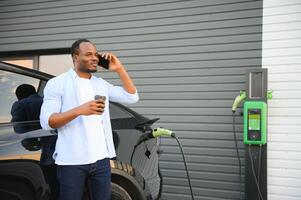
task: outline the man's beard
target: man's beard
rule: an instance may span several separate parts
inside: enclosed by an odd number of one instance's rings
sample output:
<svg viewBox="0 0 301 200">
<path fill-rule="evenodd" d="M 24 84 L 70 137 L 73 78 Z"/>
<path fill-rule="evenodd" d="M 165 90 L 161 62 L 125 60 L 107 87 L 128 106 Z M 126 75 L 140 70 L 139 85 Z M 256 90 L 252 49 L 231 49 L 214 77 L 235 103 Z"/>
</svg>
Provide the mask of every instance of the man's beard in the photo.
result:
<svg viewBox="0 0 301 200">
<path fill-rule="evenodd" d="M 80 66 L 79 70 L 86 73 L 93 73 L 97 72 L 97 68 L 93 69 L 90 69 L 83 66 Z"/>
</svg>

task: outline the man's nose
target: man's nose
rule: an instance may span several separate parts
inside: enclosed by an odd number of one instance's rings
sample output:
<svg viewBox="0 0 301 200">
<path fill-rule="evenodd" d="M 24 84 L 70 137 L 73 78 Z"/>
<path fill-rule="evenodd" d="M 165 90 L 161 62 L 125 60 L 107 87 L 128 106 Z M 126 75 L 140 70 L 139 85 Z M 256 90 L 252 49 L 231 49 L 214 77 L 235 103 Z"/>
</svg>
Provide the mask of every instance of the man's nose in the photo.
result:
<svg viewBox="0 0 301 200">
<path fill-rule="evenodd" d="M 99 61 L 98 55 L 95 55 L 91 58 L 94 60 Z"/>
</svg>

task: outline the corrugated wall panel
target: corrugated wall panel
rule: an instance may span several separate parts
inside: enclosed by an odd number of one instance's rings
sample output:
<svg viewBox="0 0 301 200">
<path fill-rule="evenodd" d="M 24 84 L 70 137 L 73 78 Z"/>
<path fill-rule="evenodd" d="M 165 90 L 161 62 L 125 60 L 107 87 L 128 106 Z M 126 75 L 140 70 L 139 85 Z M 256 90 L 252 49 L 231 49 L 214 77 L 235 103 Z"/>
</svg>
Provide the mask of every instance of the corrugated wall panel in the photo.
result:
<svg viewBox="0 0 301 200">
<path fill-rule="evenodd" d="M 262 26 L 262 1 L 246 0 L 206 0 L 202 1 L 160 0 L 149 1 L 145 0 L 109 1 L 88 0 L 84 1 L 41 1 L 33 0 L 24 2 L 14 1 L 0 1 L 0 22 L 1 26 L 0 35 L 0 51 L 5 52 L 10 51 L 61 48 L 68 48 L 74 40 L 84 36 L 95 42 L 99 49 L 115 52 L 127 67 L 135 82 L 140 93 L 141 101 L 131 108 L 151 118 L 160 117 L 161 121 L 155 125 L 173 129 L 179 137 L 183 145 L 192 179 L 192 186 L 197 199 L 210 200 L 229 200 L 238 199 L 239 194 L 238 171 L 238 161 L 235 152 L 232 129 L 231 105 L 234 98 L 245 85 L 245 69 L 261 68 Z M 162 199 L 171 199 L 176 200 L 191 199 L 179 148 L 173 139 L 162 139 L 162 146 L 164 153 L 161 157 L 160 165 L 164 179 Z M 110 73 L 103 73 L 103 77 L 113 83 L 119 83 L 117 75 Z M 239 115 L 236 120 L 238 133 L 242 130 L 242 120 Z M 239 149 L 243 161 L 244 147 L 240 141 Z M 237 137 L 241 140 L 242 136 L 240 132 Z"/>
<path fill-rule="evenodd" d="M 274 98 L 269 103 L 269 122 L 268 127 L 269 131 L 268 140 L 268 195 L 269 199 L 278 200 L 286 199 L 291 200 L 301 200 L 301 136 L 300 134 L 301 122 L 301 53 L 300 49 L 301 43 L 300 37 L 301 31 L 300 13 L 301 7 L 300 1 L 296 0 L 279 0 L 275 1 L 269 0 L 265 0 L 263 6 L 263 67 L 268 68 L 269 74 L 269 89 L 274 90 Z"/>
</svg>

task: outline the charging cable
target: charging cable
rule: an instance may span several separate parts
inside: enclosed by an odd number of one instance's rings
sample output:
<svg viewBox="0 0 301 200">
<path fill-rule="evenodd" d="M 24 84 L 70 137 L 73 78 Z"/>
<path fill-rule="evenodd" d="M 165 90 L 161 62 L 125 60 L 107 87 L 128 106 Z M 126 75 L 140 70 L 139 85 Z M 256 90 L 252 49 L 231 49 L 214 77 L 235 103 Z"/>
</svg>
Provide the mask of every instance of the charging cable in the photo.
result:
<svg viewBox="0 0 301 200">
<path fill-rule="evenodd" d="M 234 138 L 235 146 L 236 151 L 239 164 L 239 199 L 241 200 L 242 198 L 242 167 L 241 160 L 238 147 L 236 132 L 235 125 L 235 112 L 232 112 L 233 121 L 232 126 L 233 124 L 233 134 Z"/>
<path fill-rule="evenodd" d="M 175 138 L 180 148 L 184 164 L 188 181 L 189 186 L 192 199 L 193 200 L 194 200 L 194 196 L 191 183 L 191 179 L 190 178 L 188 169 L 184 153 L 182 146 L 178 138 L 175 134 L 175 133 L 170 130 L 163 128 L 156 128 L 149 132 L 142 135 L 139 139 L 134 147 L 132 154 L 131 153 L 130 164 L 132 165 L 133 156 L 135 152 L 137 147 L 143 142 L 144 142 L 149 139 L 157 137 L 170 137 Z"/>
</svg>

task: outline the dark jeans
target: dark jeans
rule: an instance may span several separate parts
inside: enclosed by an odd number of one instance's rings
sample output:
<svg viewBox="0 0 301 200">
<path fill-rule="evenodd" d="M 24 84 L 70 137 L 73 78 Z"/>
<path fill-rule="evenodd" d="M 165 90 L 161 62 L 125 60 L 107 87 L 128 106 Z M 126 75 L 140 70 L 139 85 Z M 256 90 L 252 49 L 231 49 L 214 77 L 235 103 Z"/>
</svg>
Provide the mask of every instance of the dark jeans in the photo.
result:
<svg viewBox="0 0 301 200">
<path fill-rule="evenodd" d="M 111 178 L 110 163 L 108 158 L 106 158 L 91 164 L 81 165 L 57 165 L 57 177 L 59 182 L 60 188 L 60 200 L 81 200 L 86 181 L 88 183 L 90 192 L 92 196 L 92 200 L 111 200 Z"/>
</svg>

